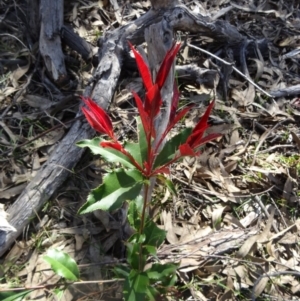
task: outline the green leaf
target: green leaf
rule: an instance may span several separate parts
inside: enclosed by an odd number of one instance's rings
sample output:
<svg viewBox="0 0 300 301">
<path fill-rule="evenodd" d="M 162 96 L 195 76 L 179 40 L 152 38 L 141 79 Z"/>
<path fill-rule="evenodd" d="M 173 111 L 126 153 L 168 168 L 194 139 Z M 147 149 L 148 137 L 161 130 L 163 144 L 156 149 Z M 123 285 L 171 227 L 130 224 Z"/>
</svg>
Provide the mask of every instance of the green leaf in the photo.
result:
<svg viewBox="0 0 300 301">
<path fill-rule="evenodd" d="M 137 124 L 138 136 L 138 140 L 140 151 L 140 155 L 142 163 L 143 163 L 146 161 L 147 161 L 148 150 L 148 146 L 146 137 L 145 133 L 140 117 L 138 117 L 137 119 L 136 117 Z"/>
<path fill-rule="evenodd" d="M 143 247 L 147 252 L 148 254 L 153 256 L 156 257 L 158 256 L 156 256 L 157 254 L 157 248 L 154 246 L 147 245 L 143 245 Z"/>
<path fill-rule="evenodd" d="M 137 211 L 139 214 L 142 214 L 143 207 L 144 203 L 144 199 L 140 194 L 138 197 L 133 200 L 133 201 L 136 205 Z"/>
<path fill-rule="evenodd" d="M 128 215 L 128 219 L 130 226 L 134 228 L 137 232 L 140 227 L 141 223 L 139 211 L 138 211 L 136 202 L 132 201 L 131 200 L 129 204 Z M 137 199 L 139 197 L 138 195 Z"/>
<path fill-rule="evenodd" d="M 154 280 L 153 283 L 159 281 L 164 284 L 162 285 L 165 287 L 174 285 L 174 274 L 176 277 L 176 271 L 179 265 L 171 263 L 164 264 L 154 263 L 146 272 L 149 279 Z"/>
<path fill-rule="evenodd" d="M 123 265 L 119 265 L 119 266 L 114 267 L 114 271 L 117 277 L 127 279 L 129 276 L 130 271 L 129 267 Z"/>
<path fill-rule="evenodd" d="M 76 143 L 76 145 L 82 148 L 87 147 L 91 150 L 93 154 L 98 154 L 102 156 L 105 160 L 109 162 L 120 163 L 129 168 L 134 168 L 134 165 L 133 165 L 128 157 L 119 151 L 111 148 L 104 148 L 100 146 L 100 142 L 105 141 L 99 137 L 97 137 L 91 140 L 83 140 Z"/>
<path fill-rule="evenodd" d="M 89 194 L 87 201 L 79 210 L 80 214 L 88 213 L 99 209 L 107 211 L 112 211 L 121 207 L 124 201 L 129 200 L 135 199 L 139 194 L 141 190 L 143 183 L 143 176 L 139 171 L 135 170 L 125 170 L 120 168 L 106 175 L 103 179 L 103 183 Z"/>
<path fill-rule="evenodd" d="M 63 289 L 57 288 L 53 290 L 53 291 L 56 296 L 58 300 L 62 299 L 62 298 L 64 295 L 65 290 Z"/>
<path fill-rule="evenodd" d="M 177 196 L 177 192 L 175 187 L 172 181 L 171 180 L 167 178 L 162 175 L 158 175 L 157 178 L 165 184 L 170 192 L 174 195 Z"/>
<path fill-rule="evenodd" d="M 139 164 L 141 166 L 143 166 L 143 162 L 141 156 L 140 147 L 138 143 L 125 142 L 124 145 L 125 150 L 127 150 Z"/>
<path fill-rule="evenodd" d="M 148 219 L 146 222 L 144 229 L 144 234 L 146 235 L 146 239 L 145 240 L 144 245 L 148 245 L 157 247 L 162 244 L 162 243 L 166 237 L 166 231 L 162 230 L 159 228 L 157 226 L 153 221 Z"/>
<path fill-rule="evenodd" d="M 140 266 L 140 263 L 143 267 L 145 264 L 147 259 L 147 255 L 149 254 L 145 254 L 141 253 L 141 243 L 139 242 L 126 242 L 127 256 L 127 261 L 131 268 L 131 269 L 135 269 L 138 270 Z"/>
<path fill-rule="evenodd" d="M 150 285 L 150 286 L 147 287 L 147 289 L 146 293 L 150 301 L 153 301 L 158 300 L 157 296 L 159 292 L 156 288 Z"/>
<path fill-rule="evenodd" d="M 10 292 L 0 292 L 0 300 L 5 301 L 22 301 L 26 296 L 30 294 L 33 290 L 25 290 L 21 292 L 8 291 Z"/>
<path fill-rule="evenodd" d="M 79 276 L 79 270 L 77 265 L 74 259 L 67 254 L 61 251 L 59 251 L 55 249 L 49 249 L 46 256 L 43 257 L 44 260 L 50 264 L 53 271 L 58 275 L 69 280 L 75 281 L 78 280 Z"/>
<path fill-rule="evenodd" d="M 154 168 L 156 168 L 163 165 L 167 163 L 173 159 L 176 152 L 179 148 L 180 145 L 186 142 L 192 131 L 192 129 L 190 128 L 186 128 L 181 132 L 173 137 L 168 141 L 166 143 L 161 151 L 157 156 L 154 164 Z"/>
<path fill-rule="evenodd" d="M 125 300 L 130 301 L 142 301 L 146 300 L 146 296 L 147 288 L 149 285 L 149 279 L 146 274 L 145 272 L 141 272 L 134 270 L 132 270 L 129 275 L 124 284 L 124 294 Z"/>
</svg>

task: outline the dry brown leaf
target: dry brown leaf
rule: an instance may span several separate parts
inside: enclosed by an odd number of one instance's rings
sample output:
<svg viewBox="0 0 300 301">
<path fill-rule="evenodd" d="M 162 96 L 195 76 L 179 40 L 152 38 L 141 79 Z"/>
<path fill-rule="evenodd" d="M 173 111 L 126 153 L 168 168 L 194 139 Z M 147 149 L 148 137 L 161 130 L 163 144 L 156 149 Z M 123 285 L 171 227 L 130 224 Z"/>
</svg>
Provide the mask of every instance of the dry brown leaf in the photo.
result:
<svg viewBox="0 0 300 301">
<path fill-rule="evenodd" d="M 5 199 L 9 199 L 22 193 L 22 192 L 25 188 L 27 185 L 27 183 L 23 183 L 25 184 L 22 184 L 6 189 L 2 191 L 1 192 L 1 198 Z M 27 181 L 27 180 L 28 179 L 24 180 Z"/>
<path fill-rule="evenodd" d="M 26 74 L 29 69 L 30 65 L 30 60 L 27 65 L 23 66 L 18 66 L 18 68 L 11 73 L 10 78 L 12 84 L 14 88 L 17 88 L 19 85 L 18 80 Z"/>
<path fill-rule="evenodd" d="M 220 207 L 213 210 L 212 213 L 212 224 L 213 226 L 216 230 L 220 229 L 221 225 L 223 211 L 225 210 L 226 206 L 220 206 Z"/>
<path fill-rule="evenodd" d="M 262 277 L 258 282 L 255 287 L 253 291 L 253 293 L 255 296 L 256 297 L 260 296 L 264 290 L 269 281 L 269 278 L 267 277 Z"/>
<path fill-rule="evenodd" d="M 101 210 L 95 210 L 97 211 L 93 211 L 94 216 L 99 220 L 100 220 L 103 225 L 105 228 L 107 232 L 109 232 L 111 228 L 110 225 L 110 216 L 109 212 Z"/>
<path fill-rule="evenodd" d="M 169 243 L 177 245 L 176 244 L 178 243 L 178 239 L 174 231 L 173 225 L 172 216 L 171 212 L 168 212 L 164 210 L 162 213 L 162 218 L 165 232 L 166 230 L 167 232 L 166 237 Z"/>
</svg>

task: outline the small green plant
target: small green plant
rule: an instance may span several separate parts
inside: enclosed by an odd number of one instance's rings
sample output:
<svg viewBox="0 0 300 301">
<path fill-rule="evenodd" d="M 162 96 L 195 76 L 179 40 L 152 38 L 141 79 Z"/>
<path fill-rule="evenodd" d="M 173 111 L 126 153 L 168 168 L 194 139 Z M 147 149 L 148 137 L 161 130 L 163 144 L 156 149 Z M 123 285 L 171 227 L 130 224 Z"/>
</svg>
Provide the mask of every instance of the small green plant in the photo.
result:
<svg viewBox="0 0 300 301">
<path fill-rule="evenodd" d="M 114 268 L 117 276 L 124 279 L 124 299 L 132 301 L 139 300 L 155 300 L 158 295 L 166 294 L 168 289 L 176 283 L 176 272 L 178 265 L 174 263 L 168 263 L 162 264 L 155 260 L 157 256 L 157 249 L 162 243 L 166 236 L 166 232 L 158 228 L 147 213 L 152 203 L 150 188 L 150 180 L 155 177 L 159 179 L 161 183 L 165 184 L 172 193 L 176 194 L 175 186 L 167 176 L 170 172 L 169 166 L 185 156 L 195 156 L 200 154 L 199 147 L 205 143 L 220 136 L 220 134 L 211 134 L 204 137 L 205 130 L 209 127 L 207 120 L 214 105 L 213 101 L 208 107 L 204 115 L 194 129 L 186 128 L 163 144 L 168 134 L 173 128 L 186 114 L 193 106 L 187 107 L 177 112 L 179 92 L 175 81 L 174 85 L 170 116 L 167 127 L 160 137 L 157 136 L 154 124 L 156 118 L 159 114 L 162 106 L 161 91 L 181 44 L 174 44 L 167 53 L 156 76 L 156 80 L 152 81 L 151 72 L 140 54 L 130 45 L 135 57 L 146 91 L 144 102 L 134 91 L 133 93 L 140 116 L 137 120 L 138 141 L 134 143 L 127 141 L 123 143 L 119 142 L 114 133 L 111 120 L 105 111 L 88 98 L 82 98 L 87 108 L 83 107 L 82 110 L 91 126 L 97 131 L 108 136 L 108 140 L 98 137 L 91 140 L 84 140 L 77 143 L 78 147 L 88 147 L 95 154 L 101 155 L 106 161 L 119 164 L 118 166 L 104 176 L 103 183 L 89 194 L 87 201 L 79 210 L 80 215 L 100 209 L 108 211 L 113 211 L 120 208 L 125 201 L 129 201 L 128 221 L 135 232 L 125 243 L 127 250 L 127 264 Z M 148 261 L 152 258 L 152 264 Z"/>
</svg>

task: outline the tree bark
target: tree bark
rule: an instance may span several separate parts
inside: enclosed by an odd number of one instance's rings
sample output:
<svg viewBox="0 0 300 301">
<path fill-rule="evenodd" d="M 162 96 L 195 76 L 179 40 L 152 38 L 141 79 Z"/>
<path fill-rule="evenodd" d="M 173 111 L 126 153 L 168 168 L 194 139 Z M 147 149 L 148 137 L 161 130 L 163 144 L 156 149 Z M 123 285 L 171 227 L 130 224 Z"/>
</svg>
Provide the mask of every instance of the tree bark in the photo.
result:
<svg viewBox="0 0 300 301">
<path fill-rule="evenodd" d="M 41 54 L 44 60 L 46 68 L 51 77 L 57 85 L 61 86 L 65 85 L 69 82 L 69 78 L 66 69 L 64 59 L 64 55 L 62 51 L 61 44 L 60 32 L 62 28 L 63 24 L 63 0 L 54 0 L 50 1 L 46 0 L 41 0 L 40 10 L 41 14 L 41 24 L 39 45 Z"/>
</svg>

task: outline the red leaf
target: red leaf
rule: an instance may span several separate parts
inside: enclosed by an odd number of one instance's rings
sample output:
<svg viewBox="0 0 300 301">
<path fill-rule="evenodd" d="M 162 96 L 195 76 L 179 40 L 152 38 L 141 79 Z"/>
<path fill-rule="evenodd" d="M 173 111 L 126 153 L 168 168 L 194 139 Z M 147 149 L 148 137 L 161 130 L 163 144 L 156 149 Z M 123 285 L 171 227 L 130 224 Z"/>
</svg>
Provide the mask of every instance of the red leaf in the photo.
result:
<svg viewBox="0 0 300 301">
<path fill-rule="evenodd" d="M 145 103 L 144 107 L 146 112 L 150 118 L 151 121 L 155 120 L 154 119 L 158 114 L 160 110 L 162 103 L 160 92 L 157 85 L 155 83 L 155 85 L 151 87 L 151 88 L 146 94 Z M 152 127 L 152 122 L 151 125 Z"/>
<path fill-rule="evenodd" d="M 148 92 L 153 85 L 151 74 L 149 68 L 145 62 L 143 58 L 134 48 L 130 42 L 128 42 L 130 47 L 134 54 L 137 65 L 141 76 L 146 89 Z"/>
<path fill-rule="evenodd" d="M 161 167 L 160 167 L 155 170 L 152 175 L 153 176 L 164 173 L 165 174 L 170 174 L 170 170 L 169 167 L 165 166 Z"/>
<path fill-rule="evenodd" d="M 115 137 L 113 131 L 112 123 L 109 117 L 105 111 L 95 103 L 92 99 L 88 98 L 81 97 L 85 104 L 87 105 L 88 109 L 87 109 L 83 107 L 82 110 L 87 119 L 90 124 L 95 130 L 108 135 L 111 139 L 115 140 Z"/>
<path fill-rule="evenodd" d="M 157 83 L 160 90 L 162 88 L 168 75 L 175 58 L 180 48 L 181 44 L 179 42 L 177 45 L 175 42 L 167 53 L 163 61 L 157 74 L 155 83 Z"/>
<path fill-rule="evenodd" d="M 101 145 L 104 149 L 105 148 L 109 147 L 119 151 L 122 152 L 123 148 L 123 146 L 118 142 L 107 141 L 103 141 L 101 142 L 100 143 L 100 147 Z"/>
<path fill-rule="evenodd" d="M 209 126 L 207 124 L 206 127 L 202 129 L 197 131 L 193 130 L 190 136 L 188 137 L 187 142 L 192 148 L 197 147 L 201 140 L 203 136 L 205 131 Z"/>
<path fill-rule="evenodd" d="M 195 156 L 196 154 L 193 149 L 192 149 L 188 143 L 186 143 L 181 145 L 180 144 L 179 149 L 181 156 Z"/>
<path fill-rule="evenodd" d="M 132 93 L 135 99 L 137 106 L 141 119 L 144 129 L 144 130 L 146 134 L 149 133 L 150 129 L 150 121 L 149 117 L 145 111 L 143 105 L 142 101 L 138 95 L 138 94 L 133 91 Z"/>
<path fill-rule="evenodd" d="M 210 134 L 201 139 L 196 141 L 195 145 L 192 147 L 196 148 L 204 144 L 221 136 L 223 135 L 220 133 L 213 133 L 211 134 Z"/>
<path fill-rule="evenodd" d="M 94 114 L 90 111 L 83 107 L 81 109 L 85 116 L 89 124 L 90 124 L 92 128 L 101 133 L 106 134 L 106 131 L 102 126 L 97 120 Z"/>
<path fill-rule="evenodd" d="M 204 131 L 208 126 L 207 122 L 212 109 L 215 103 L 215 101 L 212 101 L 206 110 L 204 114 L 201 118 L 197 125 L 195 127 L 193 131 L 193 132 Z"/>
</svg>

